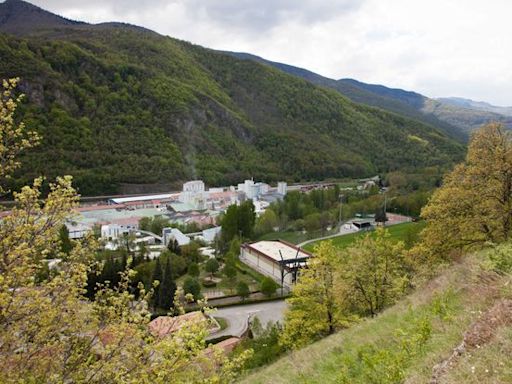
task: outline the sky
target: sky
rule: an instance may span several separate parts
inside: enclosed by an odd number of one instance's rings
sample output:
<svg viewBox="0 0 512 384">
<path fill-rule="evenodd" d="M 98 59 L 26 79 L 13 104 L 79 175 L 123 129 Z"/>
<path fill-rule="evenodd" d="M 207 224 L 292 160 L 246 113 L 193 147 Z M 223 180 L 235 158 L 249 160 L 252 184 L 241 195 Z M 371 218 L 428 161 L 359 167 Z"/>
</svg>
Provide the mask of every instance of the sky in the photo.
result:
<svg viewBox="0 0 512 384">
<path fill-rule="evenodd" d="M 209 48 L 252 53 L 267 59 L 301 67 L 334 79 L 347 78 L 415 91 L 431 97 L 458 96 L 505 106 L 512 105 L 512 21 L 512 1 L 508 0 L 282 0 L 31 0 L 34 4 L 68 18 L 94 23 L 108 21 L 120 21 L 142 26 L 162 34 L 189 41 Z"/>
</svg>

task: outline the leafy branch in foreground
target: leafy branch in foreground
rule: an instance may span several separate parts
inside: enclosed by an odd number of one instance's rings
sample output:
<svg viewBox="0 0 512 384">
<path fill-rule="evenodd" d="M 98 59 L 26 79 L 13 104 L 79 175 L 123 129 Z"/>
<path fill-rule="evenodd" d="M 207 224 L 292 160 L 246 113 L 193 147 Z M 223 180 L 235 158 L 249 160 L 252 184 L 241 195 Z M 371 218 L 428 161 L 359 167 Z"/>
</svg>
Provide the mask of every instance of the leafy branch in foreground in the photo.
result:
<svg viewBox="0 0 512 384">
<path fill-rule="evenodd" d="M 0 365 L 2 369 L 2 383 L 142 383 L 227 382 L 232 380 L 250 351 L 229 361 L 221 351 L 212 348 L 206 349 L 207 323 L 191 324 L 164 338 L 157 338 L 150 333 L 147 325 L 150 319 L 147 301 L 150 295 L 142 289 L 137 297 L 127 289 L 134 272 L 129 269 L 122 273 L 118 286 L 99 286 L 93 303 L 85 298 L 87 275 L 97 267 L 93 256 L 98 245 L 92 236 L 80 242 L 73 242 L 67 253 L 61 252 L 61 227 L 77 205 L 78 197 L 72 186 L 72 177 L 64 176 L 50 184 L 50 191 L 43 201 L 41 192 L 42 178 L 37 178 L 31 186 L 26 186 L 14 195 L 17 205 L 0 222 Z M 18 165 L 16 155 L 36 142 L 26 135 L 22 124 L 14 128 L 13 117 L 16 101 L 10 97 L 16 81 L 3 82 L 3 97 L 0 112 L 0 131 L 1 135 L 0 157 L 6 166 L 0 173 L 0 185 Z M 42 273 L 49 256 L 61 259 L 58 267 L 49 273 Z"/>
</svg>

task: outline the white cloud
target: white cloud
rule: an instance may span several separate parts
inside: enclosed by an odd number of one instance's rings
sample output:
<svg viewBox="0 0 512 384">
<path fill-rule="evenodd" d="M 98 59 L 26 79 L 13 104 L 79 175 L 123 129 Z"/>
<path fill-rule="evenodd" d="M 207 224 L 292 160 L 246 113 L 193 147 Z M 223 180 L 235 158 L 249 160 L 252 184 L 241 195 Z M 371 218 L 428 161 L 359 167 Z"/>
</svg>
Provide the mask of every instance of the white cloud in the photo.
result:
<svg viewBox="0 0 512 384">
<path fill-rule="evenodd" d="M 428 1 L 410 0 L 167 0 L 33 0 L 37 5 L 70 18 L 92 22 L 111 21 L 122 21 L 144 26 L 158 32 L 216 49 L 249 52 L 270 59 L 306 68 L 332 78 L 350 77 L 363 81 L 414 90 L 429 96 L 460 96 L 489 101 L 501 105 L 512 105 L 512 72 L 508 66 L 512 61 L 512 46 L 508 40 L 512 33 L 512 23 L 508 22 L 512 11 L 512 2 L 505 0 L 432 0 Z"/>
</svg>

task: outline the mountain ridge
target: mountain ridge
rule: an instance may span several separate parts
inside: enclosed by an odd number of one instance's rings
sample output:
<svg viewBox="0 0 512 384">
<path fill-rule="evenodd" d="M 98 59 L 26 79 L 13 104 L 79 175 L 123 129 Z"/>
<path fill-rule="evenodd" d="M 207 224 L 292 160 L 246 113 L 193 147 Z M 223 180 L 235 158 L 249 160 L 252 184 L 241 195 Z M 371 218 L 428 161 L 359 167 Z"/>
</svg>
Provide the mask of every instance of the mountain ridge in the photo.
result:
<svg viewBox="0 0 512 384">
<path fill-rule="evenodd" d="M 21 76 L 20 90 L 28 95 L 19 110 L 28 127 L 43 135 L 42 145 L 26 154 L 22 161 L 24 166 L 16 175 L 14 189 L 40 174 L 50 179 L 60 174 L 73 174 L 82 195 L 120 192 L 120 185 L 178 184 L 188 179 L 201 178 L 209 185 L 232 184 L 251 176 L 271 183 L 279 180 L 298 181 L 362 176 L 399 169 L 416 169 L 424 167 L 444 168 L 461 158 L 465 148 L 435 128 L 412 119 L 355 103 L 332 89 L 321 87 L 266 65 L 236 58 L 189 43 L 123 24 L 69 24 L 52 27 L 47 23 L 20 26 L 22 34 L 5 33 L 5 20 L 0 25 L 0 78 Z"/>
<path fill-rule="evenodd" d="M 505 124 L 508 128 L 512 128 L 512 119 L 510 115 L 501 114 L 496 110 L 488 110 L 451 103 L 442 98 L 438 99 L 432 99 L 413 91 L 409 91 L 397 88 L 392 88 L 377 84 L 369 84 L 353 79 L 343 78 L 338 80 L 327 78 L 305 69 L 264 59 L 258 56 L 246 53 L 221 51 L 246 60 L 252 60 L 278 68 L 293 75 L 298 76 L 315 84 L 332 88 L 354 101 L 360 103 L 384 109 L 390 112 L 401 114 L 434 126 L 451 136 L 459 140 L 466 141 L 471 131 L 488 122 L 497 121 Z"/>
</svg>

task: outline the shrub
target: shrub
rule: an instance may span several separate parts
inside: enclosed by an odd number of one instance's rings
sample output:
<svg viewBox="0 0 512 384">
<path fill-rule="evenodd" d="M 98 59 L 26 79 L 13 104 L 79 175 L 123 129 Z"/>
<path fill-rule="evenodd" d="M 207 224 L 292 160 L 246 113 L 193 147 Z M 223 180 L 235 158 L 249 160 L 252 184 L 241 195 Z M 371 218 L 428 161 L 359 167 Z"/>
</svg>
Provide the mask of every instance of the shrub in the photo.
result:
<svg viewBox="0 0 512 384">
<path fill-rule="evenodd" d="M 183 285 L 183 289 L 185 294 L 189 294 L 189 293 L 193 295 L 196 300 L 200 297 L 201 288 L 199 283 L 198 280 L 192 277 L 187 277 Z"/>
<path fill-rule="evenodd" d="M 247 297 L 249 297 L 250 292 L 249 287 L 246 282 L 239 282 L 237 285 L 236 289 L 237 295 L 241 297 L 244 301 Z"/>
<path fill-rule="evenodd" d="M 261 291 L 265 296 L 270 297 L 275 293 L 278 287 L 278 285 L 274 280 L 269 277 L 264 277 L 261 282 L 260 289 Z"/>
<path fill-rule="evenodd" d="M 191 263 L 188 267 L 187 274 L 193 277 L 198 277 L 200 273 L 199 267 L 197 263 Z"/>
</svg>

